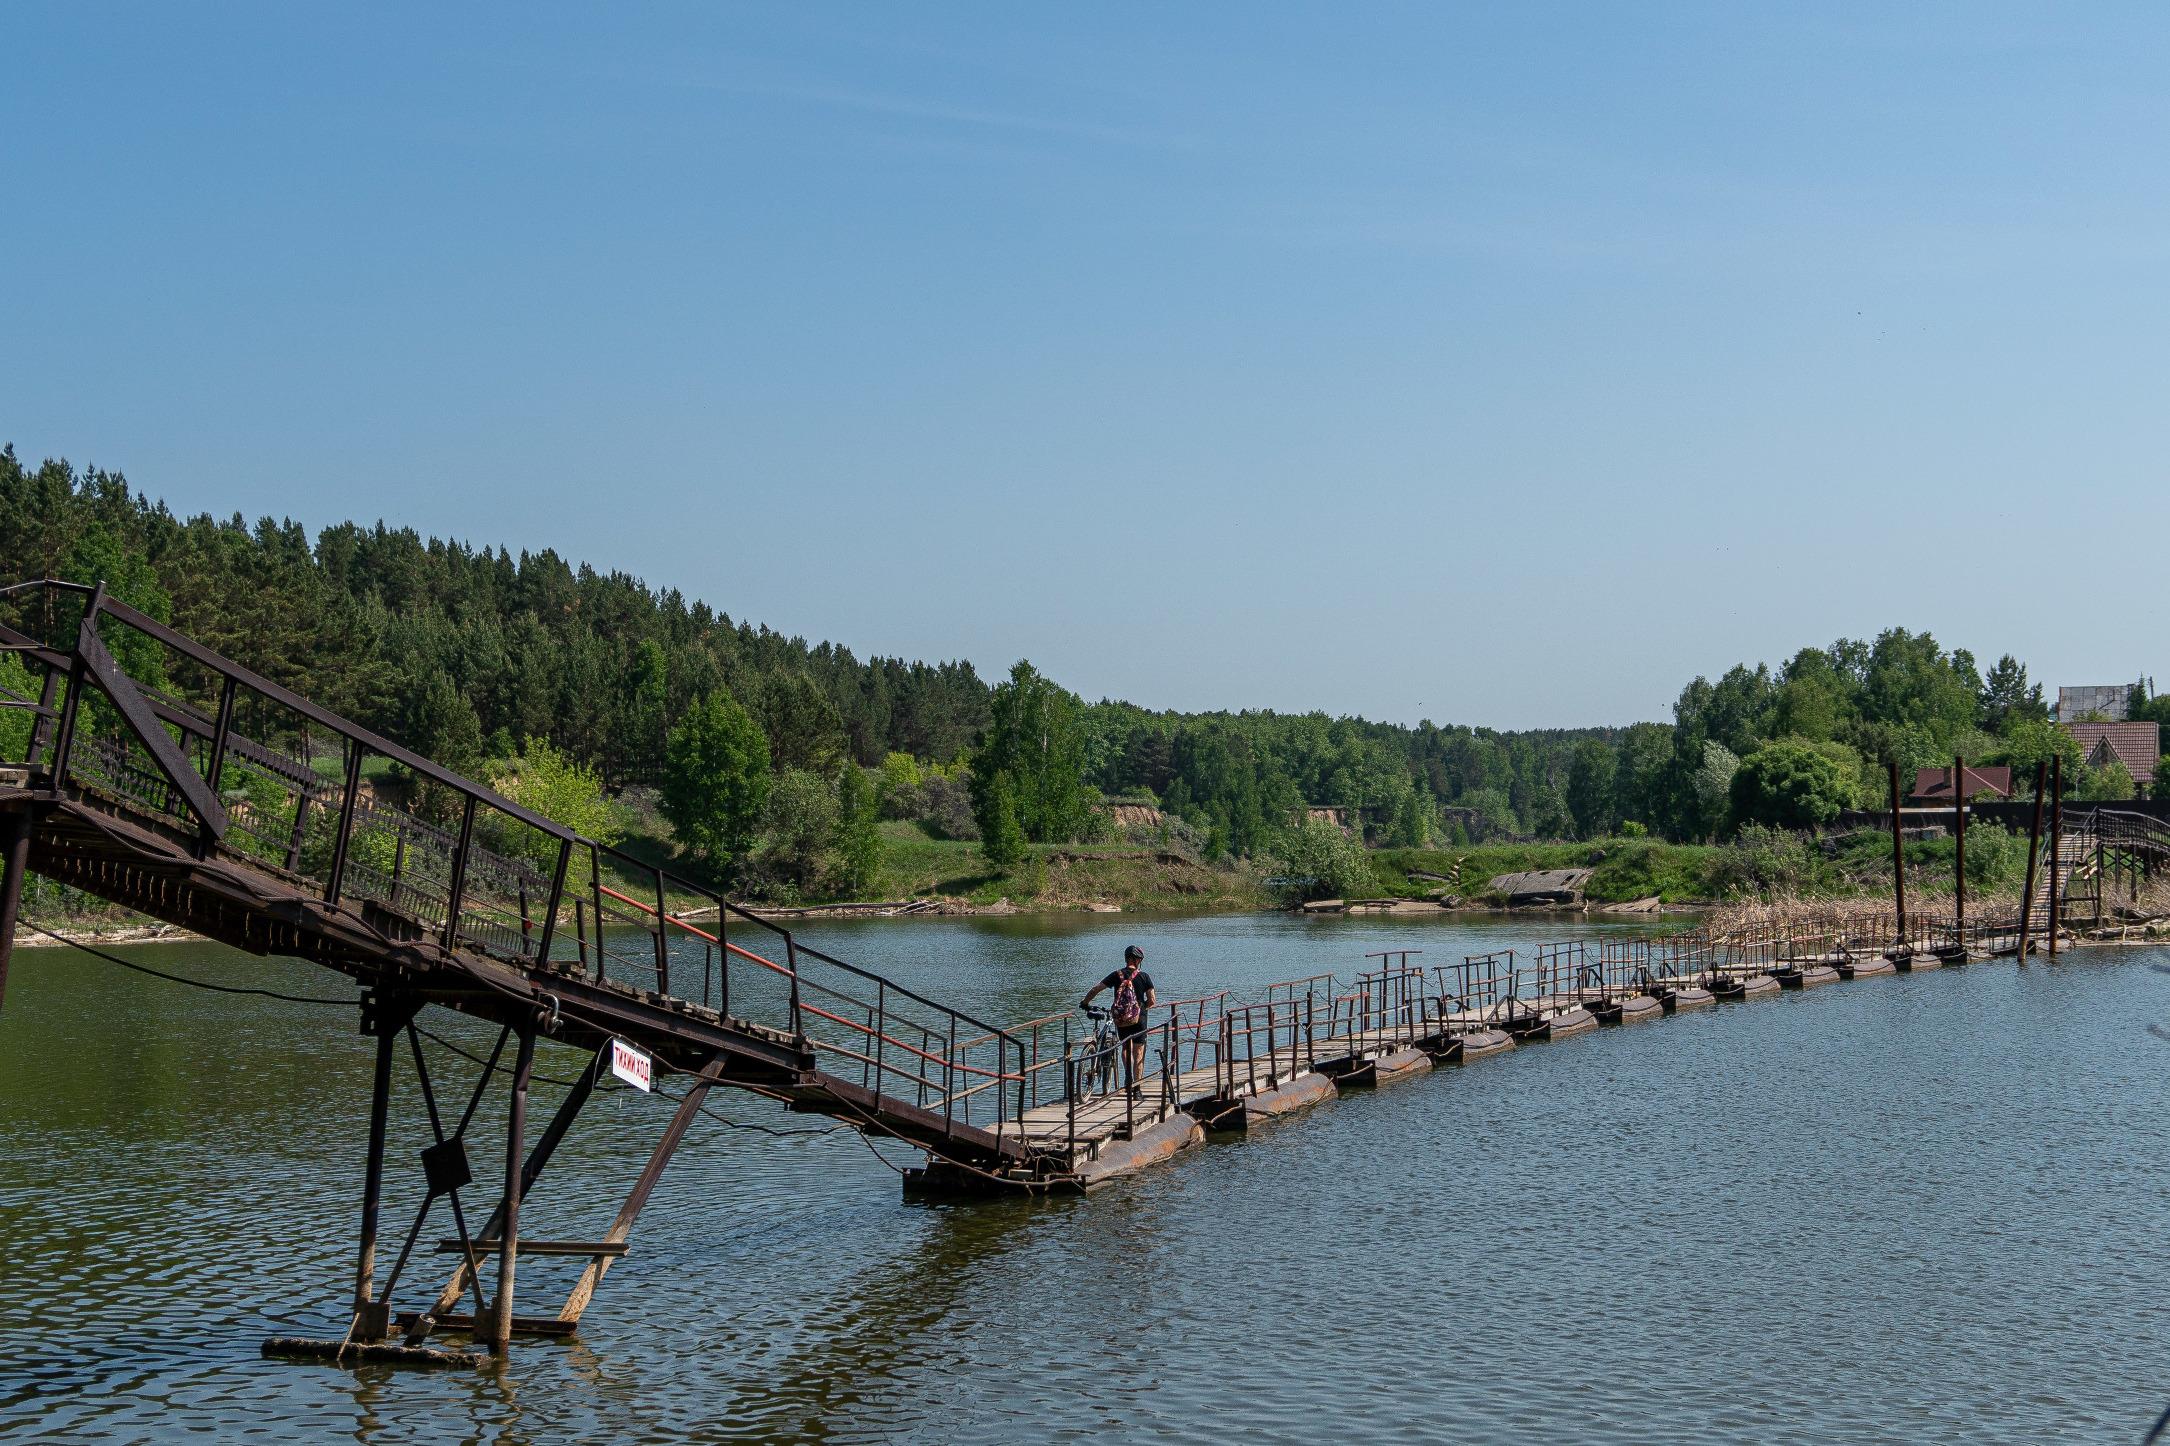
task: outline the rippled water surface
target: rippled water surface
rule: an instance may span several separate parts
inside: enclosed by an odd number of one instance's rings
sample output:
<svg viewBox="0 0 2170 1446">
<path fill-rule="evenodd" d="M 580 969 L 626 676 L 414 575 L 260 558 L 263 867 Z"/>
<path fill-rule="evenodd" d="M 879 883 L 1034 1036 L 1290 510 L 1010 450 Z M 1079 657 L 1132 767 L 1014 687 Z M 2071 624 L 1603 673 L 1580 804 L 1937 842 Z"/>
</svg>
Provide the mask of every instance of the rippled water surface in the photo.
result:
<svg viewBox="0 0 2170 1446">
<path fill-rule="evenodd" d="M 1080 1200 L 945 1206 L 903 1204 L 894 1171 L 850 1133 L 775 1138 L 698 1121 L 574 1343 L 517 1343 L 507 1368 L 443 1374 L 269 1364 L 256 1355 L 267 1334 L 338 1335 L 351 1277 L 371 1057 L 351 1010 L 209 994 L 134 975 L 69 950 L 19 952 L 0 1026 L 0 1430 L 11 1439 L 657 1440 L 898 1438 L 974 1442 L 1118 1432 L 1132 1438 L 1806 1441 L 2136 1439 L 2170 1393 L 2163 1319 L 2170 1055 L 2144 1028 L 2170 1016 L 2170 984 L 2136 951 L 1876 979 L 1535 1047 L 1327 1105 Z M 813 929 L 813 941 L 995 1019 L 1059 1009 L 1137 938 L 1165 994 L 1359 967 L 1366 949 L 1421 947 L 1425 962 L 1567 935 L 1570 924 L 1242 919 L 895 921 Z M 592 1104 L 522 1214 L 530 1237 L 593 1238 L 604 1230 L 671 1106 L 621 1092 Z M 338 975 L 201 945 L 125 951 L 169 971 L 344 1000 L 354 992 Z M 395 1248 L 414 1210 L 420 1106 L 404 1064 L 386 1226 Z M 518 1275 L 523 1312 L 553 1311 L 578 1263 L 526 1257 Z M 818 1126 L 751 1096 L 717 1096 L 730 1118 L 792 1130 Z M 478 1116 L 477 1175 L 502 1168 L 494 1097 Z M 401 1285 L 406 1307 L 441 1280 L 443 1257 L 425 1257 Z M 492 1037 L 434 1011 L 423 1023 L 470 1046 Z M 456 1108 L 476 1071 L 438 1053 Z M 566 1078 L 582 1060 L 546 1043 L 537 1067 Z M 538 1116 L 561 1091 L 538 1084 Z"/>
</svg>

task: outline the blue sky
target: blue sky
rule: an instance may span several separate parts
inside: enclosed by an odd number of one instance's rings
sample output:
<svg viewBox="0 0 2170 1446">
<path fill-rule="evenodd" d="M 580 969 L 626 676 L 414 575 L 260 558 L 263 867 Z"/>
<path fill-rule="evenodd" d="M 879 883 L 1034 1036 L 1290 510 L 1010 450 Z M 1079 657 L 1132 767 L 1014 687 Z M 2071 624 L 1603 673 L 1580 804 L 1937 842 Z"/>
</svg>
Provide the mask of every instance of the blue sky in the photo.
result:
<svg viewBox="0 0 2170 1446">
<path fill-rule="evenodd" d="M 1023 655 L 1083 694 L 1186 708 L 1266 706 L 1515 727 L 1661 719 L 1689 676 L 1900 623 L 1990 656 L 2014 650 L 2050 685 L 2159 673 L 2169 420 L 2169 11 L 2133 6 L 1108 6 L 114 7 L 62 4 L 1 13 L 0 440 L 121 471 L 179 511 L 388 522 L 615 566 L 795 634 L 1000 670 Z"/>
</svg>

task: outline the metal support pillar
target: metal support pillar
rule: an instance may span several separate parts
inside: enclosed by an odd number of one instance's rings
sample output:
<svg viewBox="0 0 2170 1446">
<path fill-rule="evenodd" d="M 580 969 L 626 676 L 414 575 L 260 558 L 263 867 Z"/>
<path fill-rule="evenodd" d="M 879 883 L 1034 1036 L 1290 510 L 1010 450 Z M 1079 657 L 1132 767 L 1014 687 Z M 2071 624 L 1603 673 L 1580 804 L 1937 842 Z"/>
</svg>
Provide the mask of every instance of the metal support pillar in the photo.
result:
<svg viewBox="0 0 2170 1446">
<path fill-rule="evenodd" d="M 2035 776 L 2034 799 L 2031 815 L 2026 872 L 2020 919 L 2017 957 L 2022 963 L 2026 959 L 2030 943 L 2030 930 L 2042 826 L 2046 764 L 2038 763 Z"/>
<path fill-rule="evenodd" d="M 2057 954 L 2062 923 L 2062 896 L 2064 883 L 2062 847 L 2062 813 L 2063 793 L 2061 755 L 2053 755 L 2051 762 L 2051 839 L 2050 881 L 2047 924 L 2049 933 L 2048 954 L 2053 961 Z"/>
<path fill-rule="evenodd" d="M 0 922 L 0 1004 L 4 1004 L 7 977 L 12 954 L 32 828 L 31 814 L 25 809 L 12 812 L 0 819 L 0 871 Z"/>
<path fill-rule="evenodd" d="M 1905 875 L 1901 818 L 1901 799 L 1898 763 L 1892 760 L 1888 765 L 1892 815 L 1892 835 L 1895 912 L 1895 947 L 1905 947 L 1908 943 L 1906 914 Z"/>
<path fill-rule="evenodd" d="M 389 1306 L 375 1297 L 375 1257 L 379 1226 L 388 1118 L 392 1061 L 398 1037 L 414 1010 L 404 1003 L 394 1004 L 377 995 L 369 1002 L 370 1016 L 364 1020 L 377 1037 L 361 1225 L 354 1299 L 354 1319 L 348 1339 L 361 1344 L 385 1341 L 389 1331 Z"/>
<path fill-rule="evenodd" d="M 523 1163 L 525 1116 L 532 1071 L 535 1036 L 532 1026 L 521 1030 L 512 1085 L 507 1132 L 505 1195 L 502 1210 L 503 1221 L 499 1237 L 498 1289 L 488 1328 L 490 1348 L 501 1357 L 507 1353 L 512 1332 L 519 1207 L 524 1190 Z"/>
<path fill-rule="evenodd" d="M 523 1194 L 533 1189 L 544 1168 L 593 1092 L 609 1050 L 607 1041 L 589 1063 L 559 1107 L 529 1156 L 522 1174 Z M 439 1318 L 452 1311 L 469 1288 L 472 1278 L 470 1266 L 463 1259 L 439 1294 L 429 1314 L 433 1318 Z M 496 1239 L 503 1225 L 503 1203 L 501 1199 L 481 1230 L 481 1238 L 486 1241 Z"/>
<path fill-rule="evenodd" d="M 1963 757 L 1955 756 L 1952 774 L 1955 816 L 1954 834 L 1956 843 L 1955 882 L 1955 944 L 1964 950 L 1966 943 L 1965 912 L 1966 898 L 1965 854 L 1966 800 Z"/>
</svg>

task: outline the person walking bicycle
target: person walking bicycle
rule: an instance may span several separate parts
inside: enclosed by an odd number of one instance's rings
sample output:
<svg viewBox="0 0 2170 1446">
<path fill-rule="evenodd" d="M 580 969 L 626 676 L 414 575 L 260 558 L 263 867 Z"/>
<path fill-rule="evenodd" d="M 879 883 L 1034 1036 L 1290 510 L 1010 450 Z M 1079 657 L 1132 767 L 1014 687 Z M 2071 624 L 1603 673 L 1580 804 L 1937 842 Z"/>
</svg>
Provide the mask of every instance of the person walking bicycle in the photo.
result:
<svg viewBox="0 0 2170 1446">
<path fill-rule="evenodd" d="M 1123 967 L 1111 973 L 1089 990 L 1081 1002 L 1080 1008 L 1090 1008 L 1093 1000 L 1104 990 L 1112 991 L 1111 1014 L 1124 1060 L 1126 1086 L 1134 1098 L 1139 1092 L 1139 1079 L 1142 1072 L 1147 1016 L 1156 999 L 1153 979 L 1142 970 L 1143 950 L 1134 944 L 1125 949 Z"/>
</svg>

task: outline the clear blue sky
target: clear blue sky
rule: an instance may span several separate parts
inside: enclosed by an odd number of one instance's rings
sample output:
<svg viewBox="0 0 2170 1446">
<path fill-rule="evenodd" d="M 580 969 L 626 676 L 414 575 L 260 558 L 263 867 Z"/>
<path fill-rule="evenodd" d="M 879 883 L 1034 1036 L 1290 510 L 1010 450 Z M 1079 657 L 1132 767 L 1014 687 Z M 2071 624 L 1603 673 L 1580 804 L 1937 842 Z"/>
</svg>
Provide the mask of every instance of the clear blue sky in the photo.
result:
<svg viewBox="0 0 2170 1446">
<path fill-rule="evenodd" d="M 1081 693 L 1184 708 L 1266 706 L 1523 727 L 1661 718 L 1688 676 L 1902 623 L 1986 655 L 2015 650 L 2049 686 L 2170 672 L 2161 650 L 2170 422 L 2170 12 L 2147 5 L 1007 6 L 195 7 L 61 4 L 1 14 L 0 440 L 117 469 L 179 511 L 388 522 L 615 566 L 787 631 L 908 657 L 969 657 L 992 674 L 1024 655 Z"/>
</svg>

